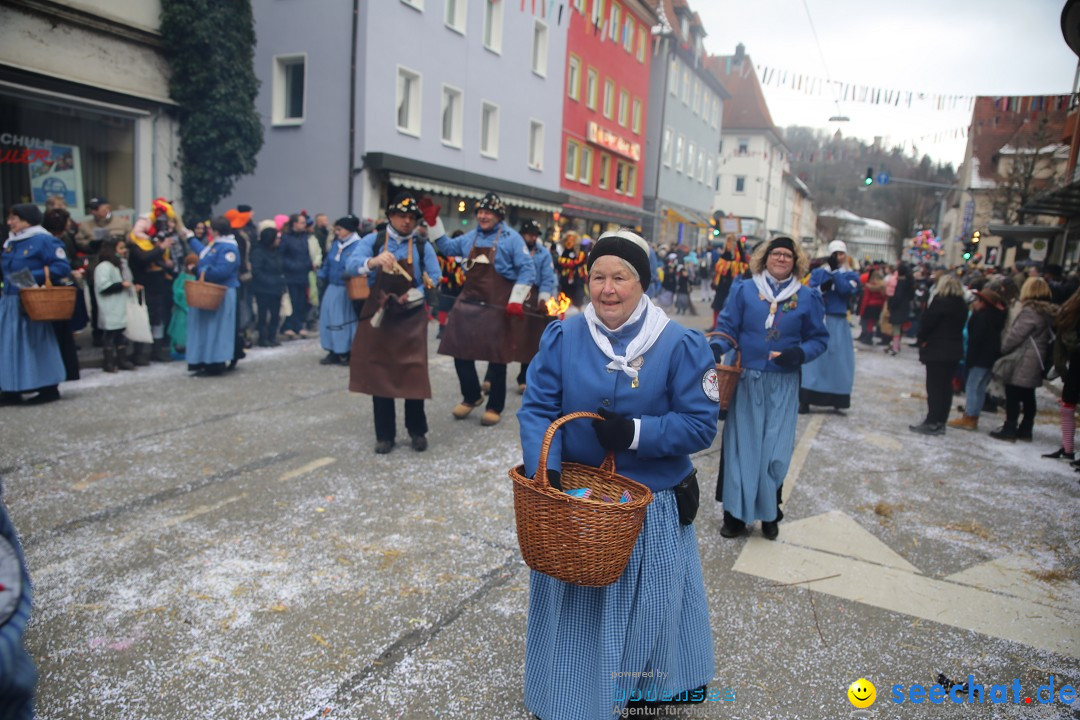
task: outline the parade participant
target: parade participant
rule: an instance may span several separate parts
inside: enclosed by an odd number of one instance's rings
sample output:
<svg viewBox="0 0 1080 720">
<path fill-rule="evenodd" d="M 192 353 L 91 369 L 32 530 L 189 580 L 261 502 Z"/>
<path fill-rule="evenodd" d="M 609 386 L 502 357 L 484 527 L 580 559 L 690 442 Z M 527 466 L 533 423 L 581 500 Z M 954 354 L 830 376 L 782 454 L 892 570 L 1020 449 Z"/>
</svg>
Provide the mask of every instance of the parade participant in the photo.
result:
<svg viewBox="0 0 1080 720">
<path fill-rule="evenodd" d="M 524 241 L 518 233 L 504 223 L 505 206 L 496 193 L 487 193 L 478 205 L 476 212 L 478 227 L 457 238 L 447 237 L 437 213 L 438 206 L 430 206 L 425 217 L 441 252 L 448 256 L 466 256 L 466 282 L 450 314 L 438 352 L 453 357 L 463 399 L 451 412 L 456 419 L 463 419 L 483 402 L 481 385 L 475 363 L 480 360 L 490 363 L 491 387 L 481 424 L 489 426 L 499 423 L 505 405 L 506 385 L 506 364 L 514 359 L 512 327 L 524 316 L 523 304 L 535 281 L 536 268 Z"/>
<path fill-rule="evenodd" d="M 581 246 L 579 234 L 571 231 L 563 234 L 563 248 L 557 259 L 557 266 L 560 292 L 565 294 L 571 301 L 572 306 L 581 307 L 584 302 L 584 292 L 587 281 L 587 275 L 586 264 L 587 254 Z"/>
<path fill-rule="evenodd" d="M 370 294 L 360 313 L 351 353 L 349 390 L 372 395 L 376 438 L 375 453 L 388 454 L 395 446 L 396 430 L 395 398 L 404 398 L 405 426 L 415 451 L 426 451 L 428 426 L 423 401 L 431 397 L 427 345 L 427 314 L 424 308 L 424 276 L 437 277 L 439 270 L 434 247 L 418 238 L 416 229 L 421 216 L 420 207 L 410 193 L 400 192 L 387 207 L 388 225 L 383 229 L 369 234 L 353 245 L 345 263 L 345 275 L 356 275 L 367 271 Z"/>
<path fill-rule="evenodd" d="M 174 215 L 171 205 L 161 197 L 153 201 L 153 208 L 148 219 L 139 218 L 128 238 L 131 270 L 134 280 L 145 288 L 145 299 L 153 337 L 153 344 L 134 343 L 133 353 L 135 365 L 147 365 L 151 359 L 156 362 L 170 362 L 166 331 L 171 314 L 172 302 L 173 260 L 171 254 L 174 238 L 169 229 L 169 221 Z"/>
<path fill-rule="evenodd" d="M 0 717 L 12 720 L 32 720 L 34 716 L 34 695 L 37 682 L 37 673 L 32 658 L 25 648 L 24 637 L 31 617 L 32 601 L 32 588 L 25 556 L 17 533 L 4 504 L 0 500 L 0 557 L 10 558 L 10 574 L 0 571 L 0 587 L 10 592 L 10 602 L 0 603 Z"/>
<path fill-rule="evenodd" d="M 780 507 L 782 488 L 794 448 L 800 365 L 819 357 L 826 349 L 829 334 L 824 322 L 824 304 L 820 293 L 802 285 L 798 279 L 806 275 L 808 261 L 799 244 L 782 235 L 758 246 L 750 260 L 751 279 L 734 285 L 715 328 L 733 338 L 741 350 L 743 371 L 730 404 L 723 431 L 723 447 L 716 498 L 724 503 L 724 519 L 720 534 L 727 539 L 744 534 L 747 525 L 760 518 L 764 537 L 775 540 L 779 533 L 778 522 L 784 517 Z M 710 340 L 717 360 L 731 348 L 729 342 L 718 337 Z"/>
<path fill-rule="evenodd" d="M 895 273 L 886 281 L 887 308 L 892 331 L 892 340 L 890 345 L 885 348 L 886 354 L 897 355 L 900 351 L 902 334 L 911 320 L 912 305 L 915 299 L 915 286 L 911 268 L 907 263 L 901 262 L 896 269 Z"/>
<path fill-rule="evenodd" d="M 870 268 L 860 279 L 863 285 L 863 290 L 859 303 L 859 313 L 861 325 L 861 333 L 858 339 L 860 343 L 872 346 L 878 324 L 885 302 L 885 285 L 880 273 L 876 268 Z"/>
<path fill-rule="evenodd" d="M 441 277 L 439 285 L 439 300 L 437 312 L 437 320 L 439 324 L 437 339 L 441 339 L 451 309 L 465 282 L 465 275 L 463 267 L 464 258 L 452 256 L 448 257 L 439 253 L 438 257 L 441 273 Z M 465 234 L 460 230 L 455 230 L 450 237 L 455 238 Z"/>
<path fill-rule="evenodd" d="M 859 290 L 860 284 L 857 273 L 850 269 L 846 245 L 843 241 L 835 240 L 828 245 L 828 261 L 812 271 L 808 284 L 810 288 L 816 288 L 821 292 L 825 308 L 825 321 L 829 334 L 828 346 L 824 354 L 803 366 L 799 399 L 799 413 L 807 413 L 812 405 L 831 407 L 839 411 L 850 407 L 850 398 L 855 372 L 855 358 L 850 326 L 847 318 L 849 299 Z"/>
<path fill-rule="evenodd" d="M 952 380 L 959 362 L 963 357 L 963 331 L 968 312 L 963 287 L 955 273 L 942 274 L 935 285 L 933 296 L 925 312 L 917 336 L 920 360 L 926 367 L 927 414 L 923 422 L 917 425 L 908 425 L 912 432 L 928 435 L 944 435 L 953 393 Z"/>
<path fill-rule="evenodd" d="M 54 207 L 46 210 L 43 216 L 42 227 L 62 244 L 72 266 L 72 271 L 67 283 L 75 284 L 78 289 L 74 314 L 70 320 L 54 321 L 52 325 L 65 368 L 65 380 L 69 382 L 80 380 L 80 368 L 74 333 L 85 327 L 88 319 L 82 288 L 85 269 L 75 266 L 74 233 L 70 231 L 71 221 L 69 212 L 61 207 Z M 59 200 L 62 204 L 62 198 L 53 195 L 49 200 Z"/>
<path fill-rule="evenodd" d="M 1003 426 L 989 435 L 996 439 L 1013 442 L 1017 440 L 1032 441 L 1036 409 L 1035 389 L 1041 386 L 1045 371 L 1052 362 L 1049 352 L 1052 327 L 1058 313 L 1058 307 L 1051 302 L 1053 292 L 1042 277 L 1028 277 L 1020 291 L 1020 310 L 1003 339 L 1001 350 L 1004 357 L 1015 353 L 999 378 L 1005 387 L 1006 417 Z M 1000 361 L 1004 365 L 1007 359 L 1003 357 Z M 994 373 L 1000 369 L 995 364 Z M 1021 420 L 1021 406 L 1024 414 Z"/>
<path fill-rule="evenodd" d="M 360 239 L 357 233 L 360 223 L 360 219 L 353 215 L 346 215 L 335 222 L 333 229 L 335 238 L 330 245 L 326 258 L 317 273 L 317 277 L 326 287 L 320 306 L 319 321 L 319 336 L 322 347 L 329 352 L 319 363 L 326 365 L 348 364 L 357 325 L 357 316 L 346 288 L 345 262 L 352 248 Z"/>
<path fill-rule="evenodd" d="M 10 233 L 0 254 L 0 265 L 4 279 L 3 294 L 0 298 L 0 387 L 4 405 L 22 402 L 21 393 L 37 391 L 27 402 L 35 405 L 60 399 L 58 385 L 65 379 L 66 373 L 52 323 L 32 321 L 23 310 L 14 274 L 22 270 L 29 271 L 38 285 L 44 285 L 46 265 L 54 282 L 70 275 L 71 267 L 62 243 L 41 227 L 42 213 L 35 204 L 14 204 L 9 211 L 7 222 Z"/>
<path fill-rule="evenodd" d="M 966 377 L 964 416 L 947 422 L 948 427 L 969 430 L 976 430 L 985 399 L 986 389 L 991 378 L 991 369 L 1000 355 L 1001 336 L 1005 325 L 1004 305 L 1000 297 L 993 289 L 975 291 L 976 298 L 973 304 L 973 309 L 967 322 L 967 348 L 965 358 Z"/>
<path fill-rule="evenodd" d="M 126 216 L 113 215 L 109 201 L 102 197 L 94 197 L 87 203 L 87 210 L 91 217 L 79 224 L 76 234 L 76 245 L 79 252 L 85 255 L 88 282 L 92 282 L 93 274 L 98 254 L 106 239 L 115 238 L 126 239 L 132 228 L 130 220 Z M 94 293 L 91 291 L 91 323 L 94 346 L 102 346 L 102 332 L 98 326 L 98 312 Z"/>
<path fill-rule="evenodd" d="M 224 285 L 228 288 L 224 298 L 217 310 L 189 309 L 187 355 L 188 369 L 198 375 L 214 376 L 221 375 L 226 370 L 226 363 L 235 368 L 236 354 L 236 329 L 237 311 L 236 294 L 239 283 L 238 277 L 240 265 L 239 250 L 229 222 L 225 217 L 216 217 L 210 223 L 214 236 L 206 247 L 192 238 L 191 243 L 200 256 L 196 272 L 208 282 Z"/>
<path fill-rule="evenodd" d="M 272 224 L 260 230 L 258 243 L 253 249 L 251 258 L 253 273 L 252 285 L 257 307 L 257 322 L 258 346 L 263 347 L 275 347 L 281 345 L 277 338 L 280 321 L 280 307 L 286 288 L 281 249 L 281 233 Z"/>
<path fill-rule="evenodd" d="M 173 359 L 186 359 L 187 329 L 189 308 L 187 304 L 185 282 L 197 280 L 195 274 L 198 263 L 198 256 L 190 252 L 184 259 L 182 270 L 177 276 L 173 283 L 172 295 L 174 304 L 170 320 L 168 331 L 170 342 L 170 349 Z"/>
<path fill-rule="evenodd" d="M 554 270 L 551 253 L 537 243 L 542 232 L 539 224 L 532 220 L 527 220 L 521 226 L 520 233 L 535 264 L 536 280 L 524 305 L 527 314 L 523 322 L 515 326 L 516 333 L 515 342 L 520 368 L 516 379 L 519 393 L 523 393 L 526 386 L 526 376 L 529 363 L 538 349 L 540 338 L 550 320 L 545 305 L 557 288 L 557 282 Z M 491 364 L 482 387 L 485 392 L 490 392 L 491 378 Z"/>
<path fill-rule="evenodd" d="M 135 285 L 133 275 L 128 265 L 129 246 L 127 242 L 109 239 L 99 252 L 99 261 L 95 269 L 93 286 L 99 310 L 99 319 L 103 333 L 103 372 L 114 373 L 119 369 L 134 370 L 136 365 L 127 358 L 127 342 L 124 334 L 127 324 L 127 303 L 134 300 L 135 294 L 143 289 L 141 285 Z"/>
<path fill-rule="evenodd" d="M 745 242 L 743 238 L 736 239 L 735 234 L 730 234 L 726 237 L 724 250 L 714 264 L 712 285 L 715 292 L 712 303 L 714 327 L 721 310 L 722 310 L 732 287 L 735 282 L 743 277 L 749 267 L 749 256 L 745 247 Z"/>
<path fill-rule="evenodd" d="M 588 260 L 591 302 L 582 313 L 550 324 L 528 373 L 527 386 L 518 415 L 525 470 L 530 476 L 542 472 L 557 489 L 564 461 L 599 466 L 607 452 L 613 452 L 619 473 L 648 486 L 654 495 L 627 566 L 619 580 L 605 587 L 584 587 L 563 582 L 535 571 L 530 574 L 524 700 L 529 710 L 544 720 L 609 717 L 620 710 L 634 692 L 648 697 L 705 696 L 704 686 L 714 677 L 713 641 L 693 520 L 697 509 L 697 479 L 689 455 L 709 447 L 716 434 L 718 399 L 714 363 L 702 334 L 673 322 L 643 294 L 651 278 L 646 241 L 628 229 L 602 234 Z M 598 411 L 605 420 L 571 422 L 560 429 L 549 451 L 547 468 L 537 468 L 543 434 L 554 419 L 578 411 Z"/>
</svg>

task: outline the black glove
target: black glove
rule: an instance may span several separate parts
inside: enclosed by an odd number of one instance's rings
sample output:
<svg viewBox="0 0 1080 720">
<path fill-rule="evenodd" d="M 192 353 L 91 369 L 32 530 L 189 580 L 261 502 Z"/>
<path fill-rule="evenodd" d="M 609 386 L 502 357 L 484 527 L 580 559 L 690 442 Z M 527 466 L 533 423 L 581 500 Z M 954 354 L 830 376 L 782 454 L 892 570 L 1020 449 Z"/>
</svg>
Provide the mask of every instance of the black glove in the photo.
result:
<svg viewBox="0 0 1080 720">
<path fill-rule="evenodd" d="M 805 359 L 805 354 L 802 348 L 796 346 L 786 349 L 772 360 L 777 365 L 784 368 L 793 368 L 797 367 L 803 363 Z"/>
<path fill-rule="evenodd" d="M 597 409 L 596 413 L 602 416 L 604 420 L 593 420 L 592 424 L 600 445 L 607 451 L 611 452 L 628 449 L 633 441 L 635 430 L 635 425 L 633 420 L 617 413 L 612 413 L 602 409 Z"/>
<path fill-rule="evenodd" d="M 727 348 L 726 345 L 722 345 L 718 343 L 711 343 L 710 347 L 712 351 L 715 363 L 720 363 L 722 356 L 731 348 Z"/>
<path fill-rule="evenodd" d="M 838 267 L 839 263 L 837 254 L 833 253 L 828 257 L 827 261 L 830 267 L 834 270 Z"/>
<path fill-rule="evenodd" d="M 833 290 L 834 286 L 834 280 L 831 278 L 823 282 L 819 287 L 821 292 L 827 292 Z"/>
</svg>

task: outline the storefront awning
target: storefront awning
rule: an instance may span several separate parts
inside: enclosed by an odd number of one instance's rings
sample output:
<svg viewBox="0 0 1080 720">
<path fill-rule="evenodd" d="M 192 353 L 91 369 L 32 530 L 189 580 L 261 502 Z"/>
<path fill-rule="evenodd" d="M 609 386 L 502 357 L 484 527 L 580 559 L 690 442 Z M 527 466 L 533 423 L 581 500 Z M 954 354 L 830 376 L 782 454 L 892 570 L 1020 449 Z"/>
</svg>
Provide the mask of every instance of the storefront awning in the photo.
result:
<svg viewBox="0 0 1080 720">
<path fill-rule="evenodd" d="M 1065 231 L 1065 226 L 1029 225 L 1005 225 L 989 224 L 988 229 L 990 235 L 995 236 L 1018 239 L 1051 238 L 1061 234 Z"/>
<path fill-rule="evenodd" d="M 704 228 L 710 227 L 710 221 L 702 216 L 692 211 L 684 210 L 677 210 L 673 208 L 666 208 L 665 213 L 668 220 Z"/>
<path fill-rule="evenodd" d="M 432 193 L 456 197 L 462 197 L 476 199 L 481 199 L 489 190 L 444 182 L 427 178 L 392 172 L 388 174 L 390 182 L 395 185 Z M 499 192 L 499 196 L 507 205 L 550 213 L 561 212 L 560 206 L 533 199 L 525 198 L 510 194 Z"/>
<path fill-rule="evenodd" d="M 1020 210 L 1024 215 L 1049 215 L 1066 217 L 1080 215 L 1080 181 L 1075 181 L 1063 187 L 1038 195 L 1027 202 Z"/>
<path fill-rule="evenodd" d="M 562 204 L 565 214 L 572 216 L 582 216 L 589 219 L 594 219 L 634 227 L 641 225 L 644 215 L 639 208 L 618 205 L 614 203 L 593 200 L 576 193 L 571 193 L 567 201 Z"/>
</svg>

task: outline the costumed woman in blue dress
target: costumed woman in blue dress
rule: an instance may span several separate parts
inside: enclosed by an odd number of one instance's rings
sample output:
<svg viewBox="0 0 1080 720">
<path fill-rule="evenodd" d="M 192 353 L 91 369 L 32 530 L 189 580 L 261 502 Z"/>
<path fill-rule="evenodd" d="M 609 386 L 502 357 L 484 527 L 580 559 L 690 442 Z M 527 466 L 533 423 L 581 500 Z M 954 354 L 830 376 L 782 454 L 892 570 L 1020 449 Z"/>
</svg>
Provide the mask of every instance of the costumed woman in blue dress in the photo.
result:
<svg viewBox="0 0 1080 720">
<path fill-rule="evenodd" d="M 850 396 L 853 385 L 855 356 L 850 327 L 847 317 L 849 301 L 861 286 L 858 274 L 849 268 L 845 242 L 835 239 L 828 246 L 827 264 L 818 267 L 810 274 L 809 287 L 818 289 L 821 293 L 825 308 L 825 323 L 829 333 L 829 342 L 825 353 L 803 366 L 799 402 L 799 414 L 809 412 L 810 406 L 827 406 L 839 411 L 850 407 Z"/>
<path fill-rule="evenodd" d="M 238 244 L 232 234 L 233 230 L 229 220 L 223 217 L 216 217 L 210 223 L 215 237 L 205 246 L 193 236 L 189 242 L 199 258 L 196 274 L 200 276 L 205 272 L 205 281 L 227 286 L 226 295 L 216 310 L 189 308 L 187 349 L 186 356 L 189 370 L 198 375 L 214 376 L 223 374 L 228 362 L 231 368 L 235 366 L 237 308 L 236 293 L 240 283 L 238 278 L 240 263 Z"/>
<path fill-rule="evenodd" d="M 317 278 L 325 283 L 326 291 L 320 304 L 319 323 L 319 333 L 321 345 L 329 353 L 319 363 L 326 365 L 349 364 L 352 346 L 357 327 L 357 315 L 346 288 L 346 263 L 348 255 L 360 240 L 357 231 L 360 225 L 360 219 L 353 215 L 346 215 L 335 222 L 333 229 L 335 237 L 329 248 L 326 258 L 317 273 Z"/>
<path fill-rule="evenodd" d="M 728 539 L 744 534 L 747 525 L 761 519 L 763 536 L 775 540 L 783 514 L 779 507 L 782 487 L 793 452 L 796 427 L 800 366 L 824 353 L 829 337 L 824 322 L 824 304 L 820 293 L 800 284 L 799 278 L 805 276 L 809 264 L 798 243 L 787 237 L 778 237 L 758 246 L 750 259 L 752 278 L 734 285 L 715 329 L 734 338 L 741 348 L 743 371 L 728 409 L 724 432 L 716 500 L 723 501 L 724 521 L 720 534 Z M 710 340 L 717 360 L 732 348 L 727 341 L 717 337 Z"/>
<path fill-rule="evenodd" d="M 605 588 L 572 585 L 535 571 L 531 574 L 526 646 L 525 705 L 542 720 L 590 719 L 613 716 L 632 699 L 703 701 L 714 673 L 713 642 L 693 521 L 697 503 L 696 477 L 689 455 L 709 447 L 715 437 L 719 398 L 713 359 L 702 334 L 670 321 L 644 294 L 651 278 L 648 246 L 642 238 L 625 229 L 601 236 L 588 259 L 591 302 L 582 313 L 548 325 L 527 375 L 527 384 L 518 418 L 526 473 L 536 474 L 543 434 L 556 418 L 576 411 L 598 411 L 605 420 L 571 422 L 556 433 L 548 456 L 547 479 L 557 488 L 563 461 L 599 466 L 608 451 L 614 452 L 617 472 L 648 486 L 654 495 L 626 569 L 620 579 Z M 677 493 L 685 500 L 682 518 L 676 501 Z"/>
<path fill-rule="evenodd" d="M 41 226 L 42 213 L 35 204 L 17 204 L 10 207 L 7 222 L 10 233 L 4 244 L 0 259 L 4 280 L 3 293 L 0 299 L 0 394 L 2 404 L 17 404 L 22 402 L 22 393 L 37 391 L 27 402 L 35 405 L 60 399 L 58 386 L 67 376 L 52 323 L 31 321 L 22 309 L 18 286 L 13 281 L 14 274 L 22 270 L 28 270 L 38 285 L 44 285 L 46 265 L 54 282 L 71 274 L 71 266 L 62 242 L 54 237 Z"/>
</svg>

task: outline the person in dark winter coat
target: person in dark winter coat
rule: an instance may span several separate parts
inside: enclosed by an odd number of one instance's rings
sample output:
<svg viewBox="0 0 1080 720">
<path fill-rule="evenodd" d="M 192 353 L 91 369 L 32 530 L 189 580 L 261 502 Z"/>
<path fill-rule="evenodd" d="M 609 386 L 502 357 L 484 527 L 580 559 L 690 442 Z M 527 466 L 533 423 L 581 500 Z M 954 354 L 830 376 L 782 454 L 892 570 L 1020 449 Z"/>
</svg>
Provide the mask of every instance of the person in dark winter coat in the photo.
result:
<svg viewBox="0 0 1080 720">
<path fill-rule="evenodd" d="M 989 434 L 992 438 L 1012 442 L 1018 440 L 1031 441 L 1036 410 L 1035 389 L 1040 386 L 1051 361 L 1049 354 L 1053 323 L 1058 313 L 1058 307 L 1051 302 L 1052 294 L 1049 285 L 1041 277 L 1033 277 L 1024 282 L 1020 295 L 1021 309 L 1002 342 L 1002 355 L 1009 355 L 1015 352 L 1017 356 L 1010 369 L 1004 371 L 1000 379 L 1005 386 L 1006 400 L 1006 416 L 1004 426 Z M 1023 417 L 1019 419 L 1022 405 Z"/>
<path fill-rule="evenodd" d="M 985 398 L 986 389 L 991 377 L 991 369 L 1000 355 L 1001 338 L 1006 318 L 1003 301 L 994 290 L 988 289 L 975 292 L 976 297 L 967 325 L 967 350 L 965 358 L 967 373 L 965 392 L 965 416 L 948 422 L 949 427 L 975 431 Z"/>
<path fill-rule="evenodd" d="M 1075 440 L 1075 415 L 1077 402 L 1080 398 L 1080 288 L 1061 306 L 1056 323 L 1056 337 L 1053 347 L 1053 358 L 1054 366 L 1063 380 L 1063 386 L 1059 409 L 1060 417 L 1061 445 L 1058 450 L 1042 455 L 1047 458 L 1075 460 L 1074 448 Z M 1074 461 L 1073 466 L 1080 470 L 1080 466 Z"/>
<path fill-rule="evenodd" d="M 958 364 L 963 357 L 963 330 L 967 315 L 967 307 L 964 298 L 964 289 L 956 275 L 949 273 L 941 276 L 936 284 L 934 297 L 924 313 L 917 338 L 919 349 L 920 360 L 926 367 L 927 414 L 923 423 L 908 426 L 914 432 L 927 435 L 941 435 L 945 433 L 945 427 L 952 399 L 952 379 Z M 901 293 L 900 283 L 896 292 Z"/>
<path fill-rule="evenodd" d="M 910 266 L 902 262 L 897 269 L 897 279 L 894 292 L 887 300 L 890 323 L 893 329 L 893 336 L 891 345 L 885 349 L 886 353 L 894 355 L 898 354 L 900 350 L 900 342 L 904 329 L 911 319 L 912 304 L 915 296 L 915 285 Z"/>
<path fill-rule="evenodd" d="M 309 248 L 306 218 L 299 213 L 290 216 L 281 240 L 281 249 L 284 274 L 293 313 L 283 322 L 281 331 L 289 339 L 306 338 L 305 326 L 310 307 L 307 293 L 309 288 L 309 273 L 314 269 Z"/>
<path fill-rule="evenodd" d="M 260 231 L 258 244 L 253 248 L 251 256 L 252 272 L 252 290 L 255 296 L 257 305 L 257 321 L 258 345 L 262 347 L 278 346 L 277 334 L 282 296 L 286 290 L 281 244 L 281 236 L 274 226 L 269 226 Z"/>
</svg>

